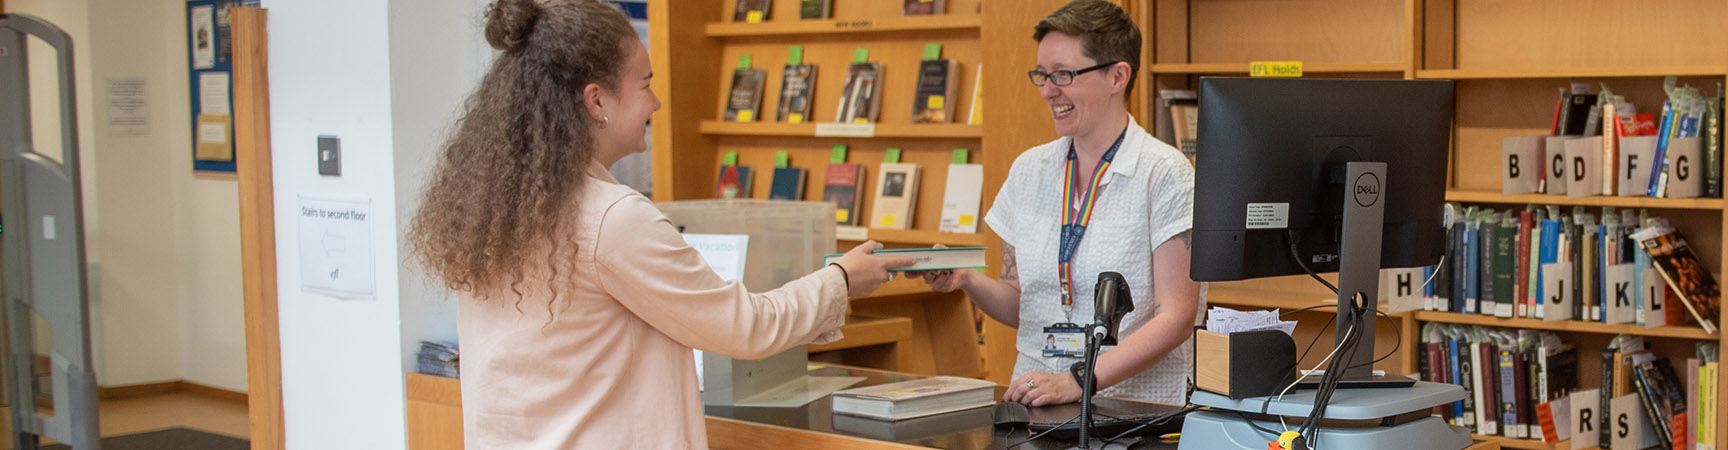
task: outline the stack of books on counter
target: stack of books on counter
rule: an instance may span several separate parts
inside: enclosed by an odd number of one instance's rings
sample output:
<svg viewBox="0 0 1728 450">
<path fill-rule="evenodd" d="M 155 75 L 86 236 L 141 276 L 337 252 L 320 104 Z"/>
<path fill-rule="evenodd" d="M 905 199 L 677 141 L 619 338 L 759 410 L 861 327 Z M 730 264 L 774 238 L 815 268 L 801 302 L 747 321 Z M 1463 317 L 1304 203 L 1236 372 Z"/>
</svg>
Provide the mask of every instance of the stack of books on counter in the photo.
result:
<svg viewBox="0 0 1728 450">
<path fill-rule="evenodd" d="M 839 391 L 833 394 L 832 409 L 835 414 L 865 417 L 887 420 L 901 420 L 994 405 L 994 384 L 988 381 L 948 376 L 937 376 L 927 378 Z"/>
</svg>

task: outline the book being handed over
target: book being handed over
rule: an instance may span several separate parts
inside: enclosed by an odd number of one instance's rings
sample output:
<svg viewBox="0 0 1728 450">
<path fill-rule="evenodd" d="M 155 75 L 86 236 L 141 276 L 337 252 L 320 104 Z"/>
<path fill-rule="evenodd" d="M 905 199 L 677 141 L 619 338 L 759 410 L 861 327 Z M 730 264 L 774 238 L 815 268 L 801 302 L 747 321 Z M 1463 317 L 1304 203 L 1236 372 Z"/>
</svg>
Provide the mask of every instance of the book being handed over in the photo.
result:
<svg viewBox="0 0 1728 450">
<path fill-rule="evenodd" d="M 917 262 L 911 266 L 891 269 L 888 271 L 924 271 L 966 268 L 981 269 L 986 268 L 985 259 L 986 247 L 945 247 L 939 248 L 880 249 L 871 253 L 882 254 L 886 256 L 911 257 Z M 829 254 L 824 257 L 823 265 L 837 262 L 843 254 Z"/>
<path fill-rule="evenodd" d="M 832 409 L 834 413 L 890 420 L 900 420 L 993 405 L 995 384 L 984 380 L 945 376 L 926 378 L 839 391 L 832 394 Z"/>
</svg>

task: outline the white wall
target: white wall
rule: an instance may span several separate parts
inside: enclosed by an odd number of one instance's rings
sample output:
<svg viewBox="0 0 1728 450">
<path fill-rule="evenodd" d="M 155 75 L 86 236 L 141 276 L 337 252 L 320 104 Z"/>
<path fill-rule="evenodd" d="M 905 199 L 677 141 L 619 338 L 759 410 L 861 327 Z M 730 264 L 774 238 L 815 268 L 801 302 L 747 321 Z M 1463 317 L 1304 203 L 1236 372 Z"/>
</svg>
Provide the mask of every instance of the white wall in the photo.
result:
<svg viewBox="0 0 1728 450">
<path fill-rule="evenodd" d="M 8 11 L 30 13 L 54 22 L 73 36 L 78 76 L 80 130 L 85 181 L 86 231 L 96 368 L 99 384 L 106 386 L 184 380 L 236 391 L 246 391 L 246 382 L 236 186 L 234 180 L 193 176 L 190 168 L 189 105 L 183 1 L 172 0 L 10 0 Z M 108 136 L 105 127 L 106 80 L 112 76 L 146 79 L 150 134 L 139 137 Z M 39 105 L 53 88 L 41 87 L 33 95 Z M 53 126 L 40 120 L 45 113 L 36 113 L 39 128 Z"/>
<path fill-rule="evenodd" d="M 490 63 L 492 52 L 481 33 L 487 0 L 422 0 L 413 2 L 394 1 L 390 6 L 390 48 L 392 108 L 395 149 L 397 236 L 403 243 L 412 218 L 419 207 L 422 188 L 435 162 L 440 147 L 451 131 L 452 122 L 462 115 L 464 101 L 475 88 Z M 400 281 L 403 355 L 403 371 L 415 371 L 419 340 L 456 340 L 457 306 L 453 295 L 439 283 L 430 279 L 405 251 Z"/>
<path fill-rule="evenodd" d="M 399 264 L 393 151 L 388 6 L 387 0 L 268 0 L 272 131 L 277 242 L 278 292 L 286 444 L 293 449 L 354 448 L 395 450 L 405 447 L 401 322 L 397 268 Z M 370 196 L 376 294 L 373 300 L 354 301 L 301 292 L 298 271 L 298 195 L 313 193 L 356 194 Z M 323 133 L 341 137 L 343 177 L 322 177 L 316 173 L 315 138 Z"/>
</svg>

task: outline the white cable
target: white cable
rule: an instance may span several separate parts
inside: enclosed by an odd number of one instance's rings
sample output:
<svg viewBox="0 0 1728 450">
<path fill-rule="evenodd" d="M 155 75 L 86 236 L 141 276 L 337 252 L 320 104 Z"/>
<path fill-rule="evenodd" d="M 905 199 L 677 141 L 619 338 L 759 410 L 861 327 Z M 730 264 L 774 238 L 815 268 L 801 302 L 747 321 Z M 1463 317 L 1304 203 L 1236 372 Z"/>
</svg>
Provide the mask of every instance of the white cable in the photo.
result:
<svg viewBox="0 0 1728 450">
<path fill-rule="evenodd" d="M 1339 344 L 1321 362 L 1308 372 L 1318 371 L 1321 367 L 1325 366 L 1328 361 L 1335 356 L 1342 347 L 1343 343 L 1347 341 L 1354 332 L 1356 327 L 1348 327 L 1343 339 L 1339 340 Z M 1290 384 L 1279 393 L 1275 400 L 1281 401 L 1283 396 L 1298 384 L 1306 377 L 1302 374 L 1298 373 L 1299 376 L 1296 381 Z M 1283 428 L 1286 432 L 1290 431 L 1282 415 L 1278 415 L 1280 423 Z"/>
</svg>

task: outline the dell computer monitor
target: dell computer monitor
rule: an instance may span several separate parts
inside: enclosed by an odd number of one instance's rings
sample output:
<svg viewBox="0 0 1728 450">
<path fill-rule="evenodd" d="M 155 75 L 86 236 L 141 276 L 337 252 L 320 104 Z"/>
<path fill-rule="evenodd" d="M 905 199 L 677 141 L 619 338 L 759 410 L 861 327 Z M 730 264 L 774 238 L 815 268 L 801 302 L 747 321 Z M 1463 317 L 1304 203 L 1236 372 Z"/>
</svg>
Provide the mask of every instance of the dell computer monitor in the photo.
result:
<svg viewBox="0 0 1728 450">
<path fill-rule="evenodd" d="M 1197 281 L 1226 281 L 1309 273 L 1298 260 L 1314 272 L 1341 272 L 1337 337 L 1341 343 L 1346 329 L 1354 319 L 1365 341 L 1344 359 L 1351 362 L 1349 373 L 1366 375 L 1373 352 L 1373 318 L 1367 311 L 1376 306 L 1378 269 L 1393 267 L 1415 267 L 1435 264 L 1443 252 L 1445 235 L 1442 220 L 1449 139 L 1454 107 L 1453 84 L 1449 81 L 1332 79 L 1206 78 L 1200 80 L 1191 278 Z M 1346 174 L 1347 163 L 1383 163 L 1383 175 L 1362 172 L 1377 164 L 1357 164 L 1357 172 Z"/>
</svg>

